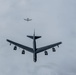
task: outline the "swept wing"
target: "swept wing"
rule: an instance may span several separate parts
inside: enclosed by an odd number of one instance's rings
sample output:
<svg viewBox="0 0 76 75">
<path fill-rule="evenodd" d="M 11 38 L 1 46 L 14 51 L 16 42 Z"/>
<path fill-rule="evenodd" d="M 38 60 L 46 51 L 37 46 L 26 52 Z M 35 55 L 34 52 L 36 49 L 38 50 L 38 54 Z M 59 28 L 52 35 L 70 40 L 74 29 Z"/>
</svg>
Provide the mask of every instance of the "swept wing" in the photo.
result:
<svg viewBox="0 0 76 75">
<path fill-rule="evenodd" d="M 61 42 L 60 42 L 46 46 L 39 48 L 37 48 L 36 53 L 39 53 L 51 48 L 55 48 L 53 47 L 58 46 L 63 43 Z"/>
<path fill-rule="evenodd" d="M 34 53 L 33 49 L 29 47 L 23 45 L 15 42 L 7 39 L 8 42 L 15 45 L 16 46 L 17 46 L 28 51 L 32 53 Z"/>
</svg>

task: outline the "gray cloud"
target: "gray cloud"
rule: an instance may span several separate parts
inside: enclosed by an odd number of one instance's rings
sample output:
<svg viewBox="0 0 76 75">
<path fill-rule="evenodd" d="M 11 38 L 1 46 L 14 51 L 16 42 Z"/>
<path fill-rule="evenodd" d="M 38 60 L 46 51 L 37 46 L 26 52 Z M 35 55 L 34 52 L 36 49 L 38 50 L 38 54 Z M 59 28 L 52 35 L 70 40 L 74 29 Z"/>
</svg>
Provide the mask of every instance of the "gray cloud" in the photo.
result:
<svg viewBox="0 0 76 75">
<path fill-rule="evenodd" d="M 75 11 L 76 5 L 76 1 L 74 0 L 46 0 L 15 0 L 9 1 L 11 0 L 4 1 L 6 0 L 0 0 L 0 43 L 0 74 L 3 75 L 26 75 L 43 75 L 41 74 L 48 75 L 76 75 L 76 65 L 75 67 L 76 59 L 76 50 L 75 46 L 76 44 L 76 24 L 75 26 L 76 22 L 76 9 Z M 41 35 L 42 37 L 42 39 L 38 40 L 37 43 L 37 47 L 38 47 L 53 43 L 60 41 L 64 42 L 63 43 L 58 49 L 56 46 L 57 51 L 56 53 L 52 53 L 51 50 L 48 50 L 49 54 L 50 55 L 46 56 L 45 57 L 43 53 L 38 54 L 38 62 L 36 63 L 35 64 L 32 60 L 32 54 L 31 54 L 27 52 L 26 53 L 25 55 L 21 55 L 21 49 L 17 50 L 18 51 L 13 51 L 13 45 L 11 46 L 8 45 L 10 44 L 6 42 L 6 40 L 7 38 L 12 40 L 23 44 L 32 47 L 32 41 L 27 38 L 26 36 L 27 34 L 32 35 L 34 30 L 35 28 L 36 34 L 37 35 Z M 23 20 L 24 18 L 28 18 L 27 17 L 34 19 L 32 21 L 28 23 Z"/>
</svg>

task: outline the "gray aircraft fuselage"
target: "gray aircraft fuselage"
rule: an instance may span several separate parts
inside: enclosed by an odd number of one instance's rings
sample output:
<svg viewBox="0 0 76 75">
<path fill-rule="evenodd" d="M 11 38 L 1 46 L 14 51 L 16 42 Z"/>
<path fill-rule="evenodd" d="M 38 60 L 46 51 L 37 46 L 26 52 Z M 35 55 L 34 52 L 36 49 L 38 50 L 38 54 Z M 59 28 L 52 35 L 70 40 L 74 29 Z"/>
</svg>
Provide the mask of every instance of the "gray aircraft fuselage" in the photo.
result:
<svg viewBox="0 0 76 75">
<path fill-rule="evenodd" d="M 36 48 L 36 41 L 35 37 L 35 33 L 34 31 L 33 38 L 33 51 L 34 49 L 33 58 L 34 62 L 38 61 L 37 60 Z"/>
<path fill-rule="evenodd" d="M 24 50 L 28 51 L 32 53 L 33 53 L 33 61 L 36 62 L 37 60 L 37 54 L 44 51 L 45 55 L 48 55 L 48 53 L 49 52 L 45 51 L 51 48 L 52 48 L 52 51 L 55 52 L 56 52 L 56 49 L 53 47 L 58 46 L 58 48 L 61 43 L 62 45 L 62 42 L 59 42 L 45 46 L 38 48 L 36 46 L 36 39 L 38 39 L 42 37 L 40 36 L 35 36 L 35 30 L 33 36 L 28 35 L 26 36 L 32 39 L 33 39 L 33 48 L 31 48 L 27 46 L 17 43 L 8 39 L 5 40 L 11 44 L 12 44 L 16 45 L 14 46 L 14 50 L 17 50 L 17 46 L 23 49 L 22 54 L 25 54 L 25 51 Z"/>
</svg>

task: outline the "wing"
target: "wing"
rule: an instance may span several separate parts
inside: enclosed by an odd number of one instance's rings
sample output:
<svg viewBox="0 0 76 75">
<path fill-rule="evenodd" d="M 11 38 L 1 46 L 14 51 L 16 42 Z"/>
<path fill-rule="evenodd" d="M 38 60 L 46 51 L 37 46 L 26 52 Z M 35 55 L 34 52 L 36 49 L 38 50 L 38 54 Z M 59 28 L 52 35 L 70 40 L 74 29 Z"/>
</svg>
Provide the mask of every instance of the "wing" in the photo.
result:
<svg viewBox="0 0 76 75">
<path fill-rule="evenodd" d="M 27 21 L 27 19 L 25 19 L 23 20 Z"/>
<path fill-rule="evenodd" d="M 14 45 L 26 50 L 32 53 L 34 52 L 32 48 L 25 46 L 20 44 L 7 39 L 6 41 L 12 44 L 14 44 Z"/>
<path fill-rule="evenodd" d="M 38 48 L 37 48 L 36 52 L 39 53 L 48 49 L 52 48 L 56 46 L 60 46 L 58 45 L 62 44 L 62 42 L 57 42 L 59 43 L 52 44 L 44 47 Z"/>
</svg>

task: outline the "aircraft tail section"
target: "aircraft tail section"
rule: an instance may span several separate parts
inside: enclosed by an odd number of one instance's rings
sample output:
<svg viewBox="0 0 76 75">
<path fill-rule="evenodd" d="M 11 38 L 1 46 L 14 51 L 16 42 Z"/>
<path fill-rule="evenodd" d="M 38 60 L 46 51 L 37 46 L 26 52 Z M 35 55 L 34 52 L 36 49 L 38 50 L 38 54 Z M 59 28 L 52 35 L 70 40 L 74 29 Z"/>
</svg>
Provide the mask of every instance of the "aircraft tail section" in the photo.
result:
<svg viewBox="0 0 76 75">
<path fill-rule="evenodd" d="M 35 36 L 35 39 L 41 38 L 41 36 Z M 33 36 L 26 35 L 28 36 L 26 37 L 30 37 L 29 38 L 33 39 Z"/>
<path fill-rule="evenodd" d="M 35 36 L 35 39 L 37 39 L 41 38 L 41 36 Z"/>
<path fill-rule="evenodd" d="M 26 36 L 30 38 L 33 39 L 33 36 L 31 36 L 28 35 Z"/>
</svg>

